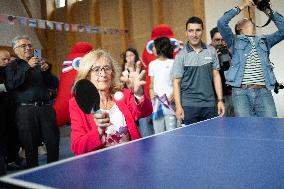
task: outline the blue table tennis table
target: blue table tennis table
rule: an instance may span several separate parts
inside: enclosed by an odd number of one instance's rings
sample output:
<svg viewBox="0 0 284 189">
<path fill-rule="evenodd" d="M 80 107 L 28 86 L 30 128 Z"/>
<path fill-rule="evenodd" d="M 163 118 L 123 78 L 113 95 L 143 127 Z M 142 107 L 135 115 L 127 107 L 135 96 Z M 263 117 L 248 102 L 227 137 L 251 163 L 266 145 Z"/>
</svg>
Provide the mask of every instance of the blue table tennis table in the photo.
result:
<svg viewBox="0 0 284 189">
<path fill-rule="evenodd" d="M 70 189 L 101 188 L 105 189 L 126 188 L 154 188 L 161 189 L 170 188 L 217 189 L 252 188 L 277 189 L 284 188 L 284 119 L 278 118 L 215 118 L 149 137 L 79 156 L 57 162 L 40 167 L 5 176 L 0 179 L 2 185 L 14 187 L 31 188 L 63 188 Z"/>
</svg>

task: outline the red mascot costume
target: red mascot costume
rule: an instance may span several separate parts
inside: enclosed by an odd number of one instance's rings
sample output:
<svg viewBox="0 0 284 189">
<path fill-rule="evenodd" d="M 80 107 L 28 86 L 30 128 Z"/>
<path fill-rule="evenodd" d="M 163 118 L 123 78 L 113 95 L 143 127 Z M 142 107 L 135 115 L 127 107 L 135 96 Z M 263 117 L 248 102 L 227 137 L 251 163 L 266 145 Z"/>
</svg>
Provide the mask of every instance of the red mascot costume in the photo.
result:
<svg viewBox="0 0 284 189">
<path fill-rule="evenodd" d="M 69 100 L 71 96 L 71 88 L 75 78 L 77 75 L 77 69 L 79 65 L 80 61 L 81 58 L 86 54 L 92 50 L 93 48 L 91 44 L 86 42 L 77 42 L 73 47 L 71 51 L 62 65 L 62 71 L 60 75 L 58 93 L 53 106 L 56 112 L 56 119 L 58 126 L 62 126 L 68 124 L 70 124 L 69 105 Z"/>
<path fill-rule="evenodd" d="M 176 39 L 171 28 L 167 25 L 166 24 L 162 24 L 153 28 L 150 41 L 148 41 L 145 47 L 142 55 L 142 59 L 146 66 L 146 78 L 145 91 L 148 95 L 149 93 L 149 91 L 150 79 L 148 75 L 148 67 L 149 63 L 157 58 L 153 53 L 152 49 L 154 45 L 154 41 L 156 38 L 164 36 L 164 37 L 168 37 L 171 41 L 173 45 L 175 45 L 174 53 L 174 57 L 176 55 L 178 51 L 182 48 L 181 43 L 181 42 Z"/>
</svg>

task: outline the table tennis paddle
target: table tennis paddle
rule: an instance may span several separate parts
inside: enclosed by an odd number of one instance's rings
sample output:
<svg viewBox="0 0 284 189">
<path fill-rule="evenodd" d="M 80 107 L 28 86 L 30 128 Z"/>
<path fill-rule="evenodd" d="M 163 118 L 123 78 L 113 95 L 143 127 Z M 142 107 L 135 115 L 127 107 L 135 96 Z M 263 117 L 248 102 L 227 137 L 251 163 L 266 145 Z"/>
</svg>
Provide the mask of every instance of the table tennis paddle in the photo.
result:
<svg viewBox="0 0 284 189">
<path fill-rule="evenodd" d="M 100 97 L 97 89 L 92 82 L 86 79 L 82 79 L 77 82 L 74 88 L 74 96 L 76 101 L 80 108 L 84 113 L 89 114 L 93 112 L 95 112 L 100 109 Z"/>
</svg>

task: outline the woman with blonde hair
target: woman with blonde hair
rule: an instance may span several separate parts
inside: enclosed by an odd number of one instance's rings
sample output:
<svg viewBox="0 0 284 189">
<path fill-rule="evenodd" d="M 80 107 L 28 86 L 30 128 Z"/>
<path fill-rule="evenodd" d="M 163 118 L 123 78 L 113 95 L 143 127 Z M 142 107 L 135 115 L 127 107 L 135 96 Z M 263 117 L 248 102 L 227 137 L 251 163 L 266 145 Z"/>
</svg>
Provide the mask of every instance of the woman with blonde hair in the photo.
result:
<svg viewBox="0 0 284 189">
<path fill-rule="evenodd" d="M 121 76 L 121 67 L 112 57 L 109 53 L 103 50 L 99 49 L 86 54 L 81 60 L 75 84 L 82 79 L 86 79 L 92 82 L 97 89 L 100 97 L 100 113 L 90 114 L 84 113 L 79 107 L 74 97 L 71 98 L 69 104 L 69 108 L 71 120 L 71 135 L 72 151 L 77 155 L 96 150 L 107 146 L 111 146 L 140 138 L 141 136 L 135 123 L 140 118 L 149 116 L 152 112 L 152 105 L 149 97 L 144 95 L 143 86 L 146 82 L 141 79 L 145 76 L 145 71 L 141 70 L 141 63 L 137 61 L 137 67 L 130 69 L 129 77 Z M 113 95 L 117 92 L 122 92 L 122 99 L 115 99 Z M 127 89 L 123 89 L 121 81 L 126 82 L 129 88 Z"/>
</svg>

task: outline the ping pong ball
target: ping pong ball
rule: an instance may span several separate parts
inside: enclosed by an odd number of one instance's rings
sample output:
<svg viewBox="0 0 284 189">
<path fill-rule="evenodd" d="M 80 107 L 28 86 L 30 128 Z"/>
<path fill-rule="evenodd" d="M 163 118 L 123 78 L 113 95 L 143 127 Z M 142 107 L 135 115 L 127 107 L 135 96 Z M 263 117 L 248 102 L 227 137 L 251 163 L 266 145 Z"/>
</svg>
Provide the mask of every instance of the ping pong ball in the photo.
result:
<svg viewBox="0 0 284 189">
<path fill-rule="evenodd" d="M 121 101 L 124 97 L 123 93 L 121 91 L 117 91 L 114 95 L 114 99 L 118 101 Z"/>
</svg>

